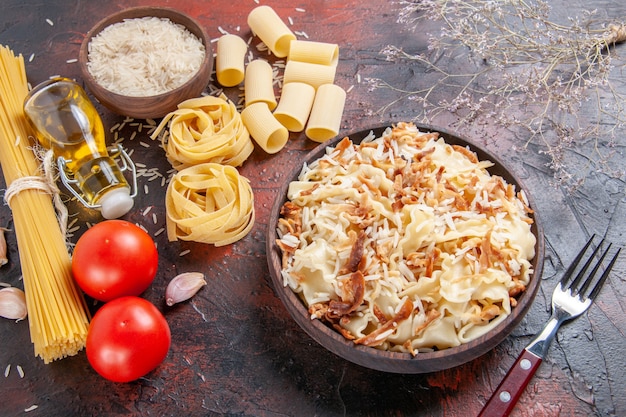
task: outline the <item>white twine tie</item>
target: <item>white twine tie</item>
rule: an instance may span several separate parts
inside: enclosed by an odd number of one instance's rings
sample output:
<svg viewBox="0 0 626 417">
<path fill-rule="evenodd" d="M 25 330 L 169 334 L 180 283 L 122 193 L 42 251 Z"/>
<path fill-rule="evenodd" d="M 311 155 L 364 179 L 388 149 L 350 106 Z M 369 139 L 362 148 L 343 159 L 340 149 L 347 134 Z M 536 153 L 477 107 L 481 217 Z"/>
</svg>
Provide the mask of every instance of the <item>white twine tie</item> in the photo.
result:
<svg viewBox="0 0 626 417">
<path fill-rule="evenodd" d="M 51 195 L 56 212 L 57 219 L 63 237 L 66 238 L 68 218 L 68 211 L 61 198 L 59 189 L 56 184 L 55 177 L 54 155 L 51 150 L 45 150 L 41 147 L 34 147 L 34 153 L 42 162 L 40 169 L 43 175 L 24 176 L 15 180 L 9 185 L 4 194 L 4 201 L 10 208 L 12 199 L 22 191 L 32 189 Z"/>
</svg>

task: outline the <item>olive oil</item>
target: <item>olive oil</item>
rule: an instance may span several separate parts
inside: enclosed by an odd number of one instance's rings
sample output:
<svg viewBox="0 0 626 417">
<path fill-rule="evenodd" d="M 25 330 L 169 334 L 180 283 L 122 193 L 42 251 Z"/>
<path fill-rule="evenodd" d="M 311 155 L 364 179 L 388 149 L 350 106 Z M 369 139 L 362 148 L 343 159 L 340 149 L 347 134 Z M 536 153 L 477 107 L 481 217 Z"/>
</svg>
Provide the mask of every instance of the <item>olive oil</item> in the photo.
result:
<svg viewBox="0 0 626 417">
<path fill-rule="evenodd" d="M 54 78 L 35 87 L 26 98 L 24 105 L 25 114 L 35 130 L 35 136 L 40 145 L 52 151 L 57 159 L 59 167 L 59 173 L 65 185 L 88 207 L 100 208 L 104 217 L 113 218 L 125 214 L 133 205 L 129 184 L 118 164 L 108 153 L 105 131 L 101 118 L 84 90 L 73 81 L 66 78 Z M 125 155 L 127 161 L 133 162 Z"/>
</svg>

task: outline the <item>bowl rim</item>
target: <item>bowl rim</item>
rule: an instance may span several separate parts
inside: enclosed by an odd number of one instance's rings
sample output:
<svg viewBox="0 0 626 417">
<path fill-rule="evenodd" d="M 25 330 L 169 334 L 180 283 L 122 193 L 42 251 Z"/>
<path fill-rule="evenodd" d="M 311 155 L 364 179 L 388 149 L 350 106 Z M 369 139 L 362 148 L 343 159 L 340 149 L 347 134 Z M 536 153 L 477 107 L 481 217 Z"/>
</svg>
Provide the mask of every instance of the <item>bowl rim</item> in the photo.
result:
<svg viewBox="0 0 626 417">
<path fill-rule="evenodd" d="M 144 100 L 157 100 L 185 90 L 200 76 L 207 72 L 209 78 L 213 68 L 213 54 L 211 40 L 205 28 L 197 20 L 186 13 L 170 7 L 150 6 L 136 6 L 123 9 L 100 19 L 85 35 L 80 45 L 78 62 L 83 79 L 92 90 L 97 89 L 100 96 L 104 93 L 115 100 L 139 101 Z M 205 48 L 205 56 L 199 69 L 190 79 L 180 86 L 170 91 L 150 96 L 126 96 L 112 91 L 100 85 L 90 73 L 87 64 L 89 60 L 88 53 L 88 48 L 92 38 L 96 36 L 108 26 L 122 22 L 126 19 L 140 18 L 150 16 L 168 18 L 175 23 L 182 24 L 202 42 Z"/>
<path fill-rule="evenodd" d="M 518 299 L 518 304 L 508 317 L 484 335 L 462 345 L 438 351 L 419 353 L 413 357 L 410 353 L 385 351 L 362 345 L 356 345 L 320 320 L 311 320 L 304 304 L 296 293 L 284 286 L 280 272 L 282 268 L 282 253 L 276 242 L 277 237 L 276 230 L 280 209 L 286 200 L 289 183 L 295 179 L 301 171 L 304 162 L 311 162 L 325 154 L 327 147 L 334 146 L 346 136 L 355 143 L 359 143 L 372 131 L 377 137 L 393 124 L 389 123 L 372 128 L 359 130 L 346 135 L 341 135 L 316 147 L 306 154 L 302 162 L 292 169 L 273 204 L 268 223 L 266 245 L 267 258 L 271 281 L 274 290 L 292 317 L 307 334 L 322 346 L 346 360 L 368 368 L 390 373 L 418 374 L 439 371 L 458 366 L 475 359 L 491 350 L 504 340 L 527 314 L 540 287 L 545 249 L 542 224 L 535 211 L 531 215 L 534 221 L 531 230 L 536 235 L 535 256 L 532 262 L 534 270 L 529 285 Z M 524 190 L 531 210 L 536 208 L 534 200 L 525 185 L 492 154 L 469 140 L 447 130 L 430 125 L 414 123 L 419 130 L 425 132 L 438 132 L 447 143 L 467 146 L 476 153 L 479 159 L 491 161 L 494 165 L 487 169 L 490 174 L 502 176 L 508 183 L 515 185 L 517 191 Z"/>
</svg>

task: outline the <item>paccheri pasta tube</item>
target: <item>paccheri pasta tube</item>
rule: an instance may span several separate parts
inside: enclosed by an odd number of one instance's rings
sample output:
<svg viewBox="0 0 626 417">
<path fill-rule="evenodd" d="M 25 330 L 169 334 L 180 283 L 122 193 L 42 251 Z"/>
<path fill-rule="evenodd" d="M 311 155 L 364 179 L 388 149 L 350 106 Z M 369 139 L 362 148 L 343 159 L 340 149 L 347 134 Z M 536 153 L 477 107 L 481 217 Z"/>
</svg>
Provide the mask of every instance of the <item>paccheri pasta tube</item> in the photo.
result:
<svg viewBox="0 0 626 417">
<path fill-rule="evenodd" d="M 287 56 L 289 52 L 290 42 L 296 39 L 295 35 L 281 19 L 271 7 L 267 6 L 258 6 L 249 13 L 247 21 L 250 28 L 267 46 L 275 56 L 282 58 Z"/>
<path fill-rule="evenodd" d="M 178 109 L 165 116 L 151 137 L 154 139 L 167 128 L 163 134 L 162 140 L 168 160 L 177 171 L 200 163 L 211 162 L 235 166 L 241 166 L 250 155 L 254 149 L 249 133 L 242 120 L 234 104 L 224 96 L 218 97 L 207 96 L 186 100 L 178 105 Z"/>
<path fill-rule="evenodd" d="M 295 39 L 291 41 L 288 58 L 290 60 L 330 66 L 336 66 L 338 62 L 339 52 L 338 44 Z"/>
<path fill-rule="evenodd" d="M 216 64 L 216 72 L 217 80 L 222 86 L 231 87 L 238 85 L 244 80 L 245 69 L 244 64 L 245 57 L 248 47 L 246 42 L 238 36 L 233 34 L 225 34 L 219 38 L 217 43 Z"/>
<path fill-rule="evenodd" d="M 307 83 L 284 83 L 282 92 L 278 106 L 273 113 L 276 119 L 291 132 L 300 132 L 304 129 L 312 107 L 315 96 L 315 89 Z"/>
<path fill-rule="evenodd" d="M 167 232 L 169 241 L 180 240 L 192 241 L 223 246 L 236 242 L 245 236 L 253 227 L 255 219 L 253 192 L 247 179 L 241 176 L 235 167 L 213 163 L 204 163 L 186 168 L 175 174 L 169 184 L 166 192 Z"/>
<path fill-rule="evenodd" d="M 248 106 L 242 111 L 241 116 L 243 121 L 256 143 L 266 152 L 270 154 L 276 153 L 284 147 L 289 138 L 289 130 L 279 122 L 274 116 L 265 103 L 261 102 L 257 102 Z"/>
<path fill-rule="evenodd" d="M 266 103 L 270 110 L 274 110 L 277 106 L 277 102 L 274 90 L 273 81 L 273 71 L 271 65 L 265 60 L 257 59 L 250 62 L 246 67 L 244 83 L 244 88 L 245 106 L 260 102 Z"/>
<path fill-rule="evenodd" d="M 332 138 L 338 134 L 345 104 L 346 96 L 346 92 L 341 87 L 334 84 L 326 84 L 319 87 L 317 91 L 305 133 L 309 139 L 319 142 L 323 142 Z"/>
<path fill-rule="evenodd" d="M 412 124 L 400 123 L 376 138 L 372 133 L 358 145 L 345 138 L 320 158 L 305 165 L 297 180 L 290 183 L 278 224 L 278 245 L 283 252 L 282 274 L 284 284 L 300 295 L 308 307 L 312 319 L 326 320 L 345 337 L 355 343 L 387 350 L 413 353 L 457 346 L 480 337 L 506 319 L 530 281 L 536 240 L 531 228 L 533 221 L 525 196 L 502 178 L 487 172 L 492 162 L 480 161 L 470 149 L 448 144 L 434 132 L 421 132 Z"/>
<path fill-rule="evenodd" d="M 334 83 L 336 72 L 336 66 L 322 65 L 313 63 L 289 60 L 285 66 L 283 78 L 284 84 L 295 82 L 300 82 L 309 84 L 317 89 L 321 85 Z"/>
</svg>

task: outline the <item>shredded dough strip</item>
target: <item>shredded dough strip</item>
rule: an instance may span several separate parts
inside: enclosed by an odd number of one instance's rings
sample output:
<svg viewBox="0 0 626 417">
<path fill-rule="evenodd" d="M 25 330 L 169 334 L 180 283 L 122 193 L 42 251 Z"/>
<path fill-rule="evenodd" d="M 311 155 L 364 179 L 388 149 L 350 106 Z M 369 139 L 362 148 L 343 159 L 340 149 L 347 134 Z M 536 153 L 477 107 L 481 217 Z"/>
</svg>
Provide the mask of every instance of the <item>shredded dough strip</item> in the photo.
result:
<svg viewBox="0 0 626 417">
<path fill-rule="evenodd" d="M 492 162 L 482 161 L 469 149 L 448 144 L 435 133 L 421 132 L 412 124 L 400 123 L 377 138 L 372 134 L 358 145 L 345 138 L 318 160 L 306 164 L 297 180 L 291 182 L 278 225 L 278 244 L 283 252 L 283 283 L 300 295 L 308 307 L 312 319 L 324 319 L 355 343 L 389 350 L 415 353 L 460 345 L 483 335 L 507 317 L 516 303 L 516 297 L 525 290 L 533 272 L 530 261 L 535 255 L 536 238 L 531 230 L 532 219 L 522 192 L 516 194 L 514 186 L 487 171 Z"/>
</svg>

